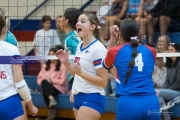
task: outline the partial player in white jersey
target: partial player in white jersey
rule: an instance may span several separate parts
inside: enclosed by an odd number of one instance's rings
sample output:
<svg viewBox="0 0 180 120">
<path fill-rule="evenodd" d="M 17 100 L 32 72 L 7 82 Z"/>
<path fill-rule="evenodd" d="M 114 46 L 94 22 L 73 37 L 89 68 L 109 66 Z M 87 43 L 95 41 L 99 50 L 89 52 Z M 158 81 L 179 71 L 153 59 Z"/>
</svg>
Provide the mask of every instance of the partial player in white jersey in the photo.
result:
<svg viewBox="0 0 180 120">
<path fill-rule="evenodd" d="M 94 14 L 90 13 L 84 13 L 79 16 L 78 21 L 76 25 L 77 33 L 78 37 L 82 38 L 83 40 L 77 47 L 77 48 L 75 57 L 73 65 L 68 62 L 68 52 L 66 51 L 60 50 L 57 52 L 57 56 L 59 60 L 63 63 L 74 78 L 74 81 L 72 89 L 72 94 L 70 98 L 71 102 L 75 101 L 74 102 L 74 112 L 76 119 L 81 120 L 99 120 L 105 108 L 105 93 L 103 89 L 106 86 L 108 77 L 108 72 L 101 66 L 102 60 L 106 54 L 106 49 L 100 41 L 99 25 L 98 19 Z"/>
<path fill-rule="evenodd" d="M 27 104 L 30 111 L 33 116 L 36 115 L 38 110 L 37 109 L 33 104 L 31 100 L 31 97 L 30 92 L 26 83 L 23 77 L 21 65 L 19 64 L 13 64 L 15 65 L 7 64 L 2 64 L 1 62 L 0 67 L 0 119 L 3 120 L 24 120 L 24 114 L 21 102 L 21 99 L 23 99 Z M 0 17 L 0 51 L 1 61 L 3 61 L 3 57 L 13 56 L 16 55 L 20 55 L 19 51 L 16 46 L 13 45 L 4 41 L 3 40 L 5 36 L 6 32 L 6 25 L 5 20 L 1 15 Z M 5 61 L 3 62 L 7 62 L 9 61 Z"/>
</svg>

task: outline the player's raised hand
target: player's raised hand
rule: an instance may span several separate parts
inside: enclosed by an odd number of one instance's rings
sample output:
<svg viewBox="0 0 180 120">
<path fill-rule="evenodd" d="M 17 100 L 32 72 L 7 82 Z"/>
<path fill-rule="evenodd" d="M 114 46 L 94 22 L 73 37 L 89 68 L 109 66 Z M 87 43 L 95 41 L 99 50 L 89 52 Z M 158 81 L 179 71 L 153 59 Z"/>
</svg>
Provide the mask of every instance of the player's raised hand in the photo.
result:
<svg viewBox="0 0 180 120">
<path fill-rule="evenodd" d="M 61 49 L 56 52 L 56 57 L 63 63 L 64 63 L 68 62 L 69 58 L 69 55 L 67 50 L 63 50 Z"/>
<path fill-rule="evenodd" d="M 110 27 L 110 29 L 111 37 L 116 38 L 118 37 L 119 33 L 119 29 L 117 25 L 114 25 Z"/>
</svg>

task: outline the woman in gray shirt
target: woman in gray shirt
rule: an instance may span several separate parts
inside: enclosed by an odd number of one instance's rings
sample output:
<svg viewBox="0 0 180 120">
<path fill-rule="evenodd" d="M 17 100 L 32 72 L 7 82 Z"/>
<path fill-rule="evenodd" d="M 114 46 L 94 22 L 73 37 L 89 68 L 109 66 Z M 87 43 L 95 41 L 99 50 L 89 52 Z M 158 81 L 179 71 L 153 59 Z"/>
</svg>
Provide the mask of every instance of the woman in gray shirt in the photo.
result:
<svg viewBox="0 0 180 120">
<path fill-rule="evenodd" d="M 167 78 L 165 84 L 164 83 L 163 89 L 160 89 L 156 90 L 159 97 L 160 102 L 161 106 L 165 105 L 165 101 L 168 102 L 179 96 L 180 96 L 180 57 L 168 57 L 166 62 L 167 72 Z M 170 46 L 169 44 L 168 49 L 169 53 L 173 53 L 180 52 L 180 46 L 176 43 L 170 43 Z M 166 116 L 166 120 L 171 120 L 170 119 L 170 116 L 169 119 L 167 119 L 167 117 Z"/>
</svg>

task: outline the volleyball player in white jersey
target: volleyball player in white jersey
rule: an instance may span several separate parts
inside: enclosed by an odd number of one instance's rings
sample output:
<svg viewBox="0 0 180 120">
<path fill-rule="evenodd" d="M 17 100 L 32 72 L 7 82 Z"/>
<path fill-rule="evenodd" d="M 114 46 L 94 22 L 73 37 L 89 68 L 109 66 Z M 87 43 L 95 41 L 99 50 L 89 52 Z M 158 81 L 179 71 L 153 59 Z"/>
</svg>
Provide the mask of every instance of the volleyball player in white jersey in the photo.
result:
<svg viewBox="0 0 180 120">
<path fill-rule="evenodd" d="M 21 98 L 26 102 L 30 111 L 33 116 L 36 115 L 38 110 L 37 109 L 33 104 L 31 100 L 31 97 L 30 92 L 26 83 L 23 77 L 21 65 L 19 64 L 14 65 L 8 64 L 0 64 L 0 119 L 3 120 L 24 120 L 24 114 L 21 102 Z M 6 24 L 4 19 L 1 15 L 0 17 L 0 56 L 9 56 L 20 55 L 20 54 L 16 46 L 13 45 L 4 41 L 3 40 L 5 36 L 6 32 Z M 3 59 L 3 57 L 1 57 L 1 62 Z"/>
<path fill-rule="evenodd" d="M 74 61 L 73 65 L 68 62 L 68 52 L 66 51 L 60 50 L 57 52 L 57 56 L 60 61 L 64 64 L 70 73 L 74 76 L 74 80 L 72 90 L 72 94 L 70 98 L 71 101 L 75 100 L 74 101 L 74 112 L 76 119 L 77 120 L 99 120 L 105 108 L 105 93 L 103 89 L 106 86 L 108 77 L 108 72 L 103 68 L 101 64 L 102 60 L 106 54 L 106 49 L 103 44 L 98 40 L 100 40 L 100 36 L 98 28 L 99 24 L 97 17 L 94 14 L 90 13 L 84 13 L 79 16 L 78 21 L 76 25 L 77 33 L 78 37 L 82 38 L 84 40 L 78 44 Z"/>
</svg>

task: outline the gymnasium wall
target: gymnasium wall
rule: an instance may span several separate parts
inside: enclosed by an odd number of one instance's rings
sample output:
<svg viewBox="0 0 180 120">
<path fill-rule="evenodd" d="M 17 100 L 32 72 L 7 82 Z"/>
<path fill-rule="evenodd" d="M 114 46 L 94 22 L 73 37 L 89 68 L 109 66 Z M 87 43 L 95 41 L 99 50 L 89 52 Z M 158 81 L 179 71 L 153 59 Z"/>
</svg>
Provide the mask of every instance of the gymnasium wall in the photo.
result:
<svg viewBox="0 0 180 120">
<path fill-rule="evenodd" d="M 67 8 L 72 7 L 80 8 L 83 4 L 87 2 L 89 0 L 48 0 L 48 1 L 30 16 L 29 16 L 27 20 L 26 20 L 17 27 L 12 31 L 16 37 L 18 41 L 19 47 L 19 49 L 22 55 L 25 55 L 31 48 L 32 50 L 32 40 L 33 42 L 35 32 L 39 29 L 41 29 L 40 22 L 41 19 L 43 15 L 50 15 L 53 20 L 52 26 L 53 30 L 55 27 L 55 23 L 54 19 L 59 15 L 62 15 L 63 11 Z M 11 29 L 19 22 L 24 18 L 30 13 L 44 1 L 45 0 L 0 0 L 1 6 L 5 8 L 9 17 L 11 21 Z M 85 11 L 89 11 L 96 12 L 99 8 L 102 3 L 102 0 L 94 0 L 88 7 L 83 10 Z"/>
</svg>

